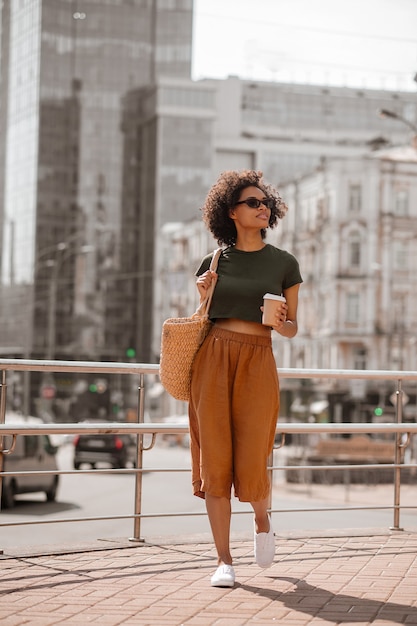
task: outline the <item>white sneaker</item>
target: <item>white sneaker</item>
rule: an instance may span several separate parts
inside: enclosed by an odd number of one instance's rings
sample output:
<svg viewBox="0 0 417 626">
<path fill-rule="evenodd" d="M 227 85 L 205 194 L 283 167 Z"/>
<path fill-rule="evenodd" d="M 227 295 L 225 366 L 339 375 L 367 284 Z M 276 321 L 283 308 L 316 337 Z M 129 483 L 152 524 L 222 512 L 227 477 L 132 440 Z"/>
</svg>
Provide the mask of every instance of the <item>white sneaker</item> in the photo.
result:
<svg viewBox="0 0 417 626">
<path fill-rule="evenodd" d="M 267 568 L 271 566 L 274 560 L 275 554 L 275 537 L 270 520 L 270 528 L 268 533 L 257 533 L 254 528 L 254 550 L 255 560 L 258 566 L 262 568 Z"/>
<path fill-rule="evenodd" d="M 231 565 L 223 564 L 217 568 L 216 572 L 212 575 L 211 580 L 211 586 L 216 587 L 233 587 L 235 582 L 235 574 L 234 569 Z"/>
</svg>

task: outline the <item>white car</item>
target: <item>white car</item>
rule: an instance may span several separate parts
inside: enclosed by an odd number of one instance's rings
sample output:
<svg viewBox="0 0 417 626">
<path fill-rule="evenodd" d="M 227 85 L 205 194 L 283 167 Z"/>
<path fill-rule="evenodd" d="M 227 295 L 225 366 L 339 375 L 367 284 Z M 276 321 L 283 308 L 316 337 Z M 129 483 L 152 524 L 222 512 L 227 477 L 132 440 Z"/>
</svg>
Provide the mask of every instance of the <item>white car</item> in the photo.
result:
<svg viewBox="0 0 417 626">
<path fill-rule="evenodd" d="M 38 471 L 54 471 L 58 470 L 56 458 L 57 447 L 53 445 L 48 435 L 17 435 L 16 444 L 12 453 L 3 455 L 3 472 L 17 473 L 12 476 L 3 476 L 1 496 L 1 509 L 13 508 L 15 496 L 25 493 L 44 492 L 48 501 L 55 501 L 60 477 L 56 474 L 37 474 Z M 33 417 L 24 417 L 14 413 L 6 413 L 6 424 L 10 425 L 41 424 L 45 423 L 39 418 Z M 8 450 L 12 444 L 12 436 L 7 435 L 3 440 L 3 449 Z M 21 471 L 34 472 L 28 475 L 22 476 L 17 474 Z"/>
</svg>

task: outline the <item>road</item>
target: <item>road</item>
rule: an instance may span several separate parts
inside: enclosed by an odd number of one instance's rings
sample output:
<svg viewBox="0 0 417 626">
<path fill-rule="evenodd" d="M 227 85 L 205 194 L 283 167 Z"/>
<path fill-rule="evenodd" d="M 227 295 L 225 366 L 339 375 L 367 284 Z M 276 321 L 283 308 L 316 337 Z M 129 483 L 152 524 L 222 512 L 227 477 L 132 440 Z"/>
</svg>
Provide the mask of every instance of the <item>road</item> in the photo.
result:
<svg viewBox="0 0 417 626">
<path fill-rule="evenodd" d="M 134 505 L 135 477 L 133 472 L 117 474 L 78 473 L 71 475 L 62 475 L 56 503 L 45 503 L 43 494 L 28 494 L 17 499 L 15 508 L 0 512 L 0 523 L 47 521 L 47 524 L 6 527 L 1 528 L 0 548 L 54 544 L 79 544 L 99 539 L 126 538 L 132 537 L 134 527 L 133 520 L 108 520 L 59 524 L 51 523 L 53 519 L 132 514 Z M 150 540 L 156 537 L 210 533 L 203 500 L 192 496 L 189 472 L 158 473 L 157 468 L 168 467 L 174 469 L 189 467 L 189 449 L 177 445 L 171 447 L 168 442 L 160 442 L 155 448 L 144 453 L 144 468 L 154 470 L 144 474 L 142 514 L 158 514 L 165 511 L 180 513 L 186 512 L 201 513 L 201 516 L 156 518 L 141 519 L 141 537 Z M 356 484 L 347 491 L 344 486 L 302 485 L 285 483 L 282 472 L 277 472 L 273 492 L 273 509 L 303 509 L 318 506 L 366 506 L 370 504 L 393 505 L 392 485 L 365 486 Z M 393 522 L 393 512 L 385 511 L 297 512 L 274 514 L 274 528 L 277 534 L 291 531 L 360 528 L 389 528 Z M 232 533 L 251 533 L 251 515 L 234 515 L 232 519 Z M 73 445 L 65 444 L 58 451 L 59 469 L 72 469 Z M 405 485 L 402 489 L 402 504 L 416 505 L 417 485 Z M 416 510 L 401 512 L 401 526 L 408 528 L 417 527 Z M 234 511 L 249 511 L 248 506 L 233 499 Z M 277 452 L 274 464 L 283 464 L 282 453 Z"/>
</svg>

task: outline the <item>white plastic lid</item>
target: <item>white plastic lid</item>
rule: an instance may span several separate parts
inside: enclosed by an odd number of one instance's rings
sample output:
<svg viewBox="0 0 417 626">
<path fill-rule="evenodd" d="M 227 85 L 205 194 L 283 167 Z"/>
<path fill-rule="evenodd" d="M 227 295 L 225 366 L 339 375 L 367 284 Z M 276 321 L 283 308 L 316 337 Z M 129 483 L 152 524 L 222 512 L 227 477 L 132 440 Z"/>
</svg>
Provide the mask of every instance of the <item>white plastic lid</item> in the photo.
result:
<svg viewBox="0 0 417 626">
<path fill-rule="evenodd" d="M 264 299 L 268 299 L 286 302 L 286 298 L 284 296 L 280 295 L 272 294 L 270 293 L 266 293 L 263 297 Z"/>
</svg>

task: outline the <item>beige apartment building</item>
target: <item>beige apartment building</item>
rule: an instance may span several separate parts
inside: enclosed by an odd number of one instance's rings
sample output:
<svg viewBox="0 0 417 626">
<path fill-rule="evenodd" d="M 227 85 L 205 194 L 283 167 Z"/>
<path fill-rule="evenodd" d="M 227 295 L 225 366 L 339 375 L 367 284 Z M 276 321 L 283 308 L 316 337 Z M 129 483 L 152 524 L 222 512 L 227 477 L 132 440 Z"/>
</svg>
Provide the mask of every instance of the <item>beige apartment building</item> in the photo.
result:
<svg viewBox="0 0 417 626">
<path fill-rule="evenodd" d="M 289 207 L 288 215 L 268 235 L 269 242 L 295 254 L 299 260 L 304 282 L 300 290 L 299 333 L 292 341 L 274 335 L 274 349 L 277 366 L 316 369 L 416 370 L 417 366 L 417 277 L 415 271 L 417 259 L 417 153 L 411 146 L 370 152 L 362 157 L 334 157 L 322 160 L 320 167 L 281 186 L 281 192 Z M 306 419 L 328 419 L 336 421 L 370 421 L 377 418 L 375 408 L 382 409 L 382 419 L 392 419 L 394 408 L 390 399 L 393 389 L 388 385 L 365 380 L 346 382 L 324 380 L 300 381 L 282 380 L 282 414 L 289 418 Z M 183 224 L 172 224 L 166 227 L 163 237 L 166 254 L 163 318 L 171 314 L 185 315 L 196 308 L 196 294 L 193 273 L 201 256 L 215 246 L 199 220 L 192 220 Z M 416 419 L 415 389 L 407 388 L 406 392 L 409 402 L 404 408 L 404 419 Z"/>
</svg>

